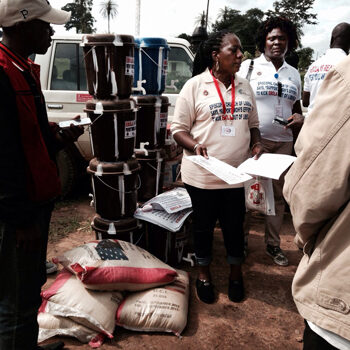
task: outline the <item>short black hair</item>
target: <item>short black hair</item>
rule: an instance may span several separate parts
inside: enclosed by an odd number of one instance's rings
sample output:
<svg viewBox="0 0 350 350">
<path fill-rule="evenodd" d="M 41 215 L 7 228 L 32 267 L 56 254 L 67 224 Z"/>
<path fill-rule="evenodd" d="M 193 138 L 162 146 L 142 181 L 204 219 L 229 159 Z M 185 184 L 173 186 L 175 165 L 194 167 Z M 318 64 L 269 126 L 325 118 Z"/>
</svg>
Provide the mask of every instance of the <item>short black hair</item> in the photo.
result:
<svg viewBox="0 0 350 350">
<path fill-rule="evenodd" d="M 227 34 L 231 34 L 236 35 L 225 28 L 225 30 L 221 30 L 210 34 L 207 40 L 203 41 L 200 45 L 196 54 L 193 65 L 193 72 L 192 76 L 195 76 L 203 72 L 207 68 L 211 69 L 213 65 L 212 52 L 215 51 L 220 51 L 221 44 L 223 39 Z"/>
<path fill-rule="evenodd" d="M 262 23 L 257 33 L 256 39 L 256 43 L 258 48 L 261 53 L 263 53 L 265 49 L 266 39 L 267 35 L 275 28 L 280 28 L 283 32 L 287 34 L 288 40 L 288 52 L 293 51 L 298 45 L 298 39 L 296 27 L 288 18 L 280 16 L 276 17 L 271 17 Z"/>
</svg>

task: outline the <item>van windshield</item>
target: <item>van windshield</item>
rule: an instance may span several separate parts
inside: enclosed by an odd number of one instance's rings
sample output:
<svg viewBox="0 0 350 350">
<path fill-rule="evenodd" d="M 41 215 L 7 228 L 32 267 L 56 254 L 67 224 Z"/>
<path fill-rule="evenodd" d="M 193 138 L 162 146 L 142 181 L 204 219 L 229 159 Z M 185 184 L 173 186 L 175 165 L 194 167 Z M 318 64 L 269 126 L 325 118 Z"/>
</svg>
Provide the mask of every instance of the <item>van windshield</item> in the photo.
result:
<svg viewBox="0 0 350 350">
<path fill-rule="evenodd" d="M 187 80 L 192 76 L 193 63 L 187 52 L 183 48 L 179 47 L 171 47 L 168 57 L 168 70 L 166 80 L 166 87 L 164 92 L 170 94 L 178 94 Z"/>
</svg>

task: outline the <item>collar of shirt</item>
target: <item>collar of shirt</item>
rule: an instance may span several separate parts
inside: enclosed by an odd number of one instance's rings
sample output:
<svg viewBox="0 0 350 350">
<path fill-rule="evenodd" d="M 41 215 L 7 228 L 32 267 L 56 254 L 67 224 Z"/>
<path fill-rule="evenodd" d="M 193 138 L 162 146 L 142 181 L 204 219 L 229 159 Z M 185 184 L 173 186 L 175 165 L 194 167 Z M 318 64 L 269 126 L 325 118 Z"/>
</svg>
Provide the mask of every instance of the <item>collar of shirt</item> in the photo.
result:
<svg viewBox="0 0 350 350">
<path fill-rule="evenodd" d="M 325 55 L 330 56 L 330 55 L 335 56 L 342 56 L 346 57 L 347 56 L 345 51 L 343 49 L 339 48 L 331 48 L 327 49 L 327 50 Z"/>
<path fill-rule="evenodd" d="M 256 60 L 256 62 L 262 65 L 266 65 L 272 67 L 275 71 L 275 68 L 272 62 L 267 60 L 264 54 L 261 54 Z M 282 66 L 277 70 L 280 71 L 288 68 L 288 64 L 284 59 Z"/>
<path fill-rule="evenodd" d="M 205 83 L 210 83 L 214 84 L 213 78 L 208 68 L 202 73 L 203 75 L 203 79 Z M 235 74 L 235 80 L 234 78 L 235 87 L 236 87 L 241 84 L 242 84 L 242 78 Z M 231 84 L 227 89 L 227 90 L 231 90 Z M 220 85 L 221 84 L 224 85 L 220 80 L 218 80 Z M 225 88 L 226 90 L 226 87 Z"/>
</svg>

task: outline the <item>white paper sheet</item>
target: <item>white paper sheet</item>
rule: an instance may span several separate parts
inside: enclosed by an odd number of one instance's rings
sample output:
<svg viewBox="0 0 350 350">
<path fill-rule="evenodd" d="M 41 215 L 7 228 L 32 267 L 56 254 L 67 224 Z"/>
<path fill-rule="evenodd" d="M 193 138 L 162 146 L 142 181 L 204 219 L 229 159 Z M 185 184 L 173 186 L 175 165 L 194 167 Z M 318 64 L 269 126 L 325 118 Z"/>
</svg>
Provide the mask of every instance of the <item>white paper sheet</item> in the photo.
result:
<svg viewBox="0 0 350 350">
<path fill-rule="evenodd" d="M 145 203 L 144 202 L 143 209 L 144 207 L 146 212 L 152 209 L 163 210 L 170 214 L 180 211 L 184 209 L 191 208 L 192 206 L 191 200 L 189 195 L 185 188 L 178 187 L 176 188 L 158 195 L 154 197 Z"/>
<path fill-rule="evenodd" d="M 199 165 L 207 170 L 230 185 L 242 183 L 251 179 L 251 176 L 232 166 L 211 156 L 207 159 L 200 155 L 196 155 L 192 156 L 185 157 L 189 160 Z"/>
<path fill-rule="evenodd" d="M 170 214 L 163 210 L 159 210 L 143 211 L 142 208 L 138 208 L 134 213 L 134 217 L 141 220 L 147 221 L 154 224 L 173 232 L 176 232 L 180 230 L 187 217 L 192 213 L 192 208 L 185 209 L 175 213 Z"/>
<path fill-rule="evenodd" d="M 237 169 L 242 172 L 248 173 L 248 174 L 270 178 L 278 180 L 283 172 L 295 161 L 296 157 L 288 155 L 279 154 L 263 153 L 258 160 L 251 158 L 248 159 L 240 165 Z"/>
</svg>

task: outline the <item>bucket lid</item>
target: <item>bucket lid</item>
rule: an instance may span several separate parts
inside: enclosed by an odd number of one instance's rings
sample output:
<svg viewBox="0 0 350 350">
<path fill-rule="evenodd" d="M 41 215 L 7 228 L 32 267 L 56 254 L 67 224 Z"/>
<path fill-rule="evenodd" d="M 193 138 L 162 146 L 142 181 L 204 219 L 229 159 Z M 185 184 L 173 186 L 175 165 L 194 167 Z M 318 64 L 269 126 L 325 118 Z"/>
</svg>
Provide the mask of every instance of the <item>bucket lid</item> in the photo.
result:
<svg viewBox="0 0 350 350">
<path fill-rule="evenodd" d="M 135 44 L 134 38 L 132 35 L 118 34 L 88 34 L 83 36 L 82 41 L 82 46 L 88 45 L 89 46 L 93 46 L 110 45 L 119 46 L 130 45 L 134 46 Z"/>
<path fill-rule="evenodd" d="M 106 162 L 100 161 L 96 158 L 93 158 L 90 162 L 86 172 L 99 176 L 106 175 L 119 175 L 123 174 L 125 175 L 129 175 L 140 170 L 141 167 L 136 158 L 131 158 L 125 162 L 121 161 L 117 162 Z"/>
<path fill-rule="evenodd" d="M 166 39 L 157 37 L 137 37 L 139 38 L 135 38 L 135 47 L 137 48 L 141 47 L 146 48 L 155 48 L 164 47 L 165 49 L 169 49 L 169 47 Z"/>
<path fill-rule="evenodd" d="M 169 98 L 165 96 L 157 95 L 135 95 L 137 96 L 133 96 L 133 97 L 137 104 L 137 106 L 148 105 L 153 105 L 157 103 L 159 101 L 160 104 L 163 105 L 169 105 Z"/>
<path fill-rule="evenodd" d="M 92 223 L 91 224 L 93 229 L 111 234 L 115 234 L 119 232 L 126 232 L 134 230 L 138 228 L 139 227 L 137 219 L 132 217 L 119 220 L 115 221 L 113 221 L 101 218 L 98 214 L 93 219 Z"/>
<path fill-rule="evenodd" d="M 94 112 L 97 114 L 103 114 L 101 113 L 105 111 L 112 112 L 117 112 L 129 110 L 137 111 L 137 108 L 135 99 L 131 98 L 127 99 L 123 99 L 119 100 L 120 99 L 110 100 L 91 100 L 87 101 L 86 106 L 87 107 L 83 110 L 86 112 Z"/>
</svg>

